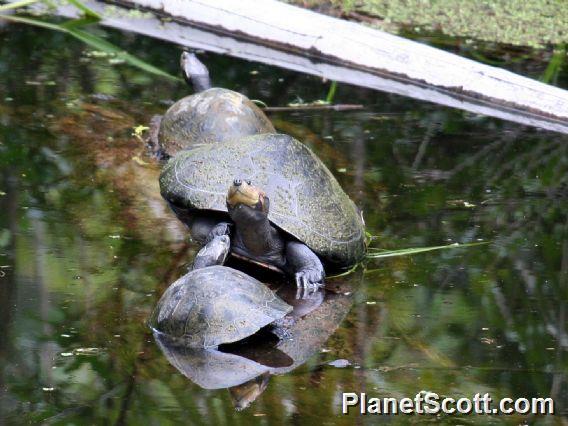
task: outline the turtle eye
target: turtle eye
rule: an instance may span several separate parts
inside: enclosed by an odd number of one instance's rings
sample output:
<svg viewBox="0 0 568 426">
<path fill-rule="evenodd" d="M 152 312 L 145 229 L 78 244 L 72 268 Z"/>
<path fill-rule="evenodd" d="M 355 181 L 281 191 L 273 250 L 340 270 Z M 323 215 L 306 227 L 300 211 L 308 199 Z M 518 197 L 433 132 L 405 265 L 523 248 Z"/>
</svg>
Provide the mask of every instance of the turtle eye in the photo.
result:
<svg viewBox="0 0 568 426">
<path fill-rule="evenodd" d="M 251 180 L 246 180 L 246 183 L 249 185 L 251 185 Z"/>
</svg>

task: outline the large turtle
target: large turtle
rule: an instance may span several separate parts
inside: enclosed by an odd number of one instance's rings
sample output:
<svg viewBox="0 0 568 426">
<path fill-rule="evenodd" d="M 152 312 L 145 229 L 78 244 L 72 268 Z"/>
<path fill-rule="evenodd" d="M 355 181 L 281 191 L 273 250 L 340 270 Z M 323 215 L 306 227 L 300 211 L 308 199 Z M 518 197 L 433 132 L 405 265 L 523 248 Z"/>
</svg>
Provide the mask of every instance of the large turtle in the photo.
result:
<svg viewBox="0 0 568 426">
<path fill-rule="evenodd" d="M 361 259 L 365 250 L 364 224 L 360 213 L 331 173 L 310 149 L 290 136 L 281 134 L 264 134 L 196 148 L 179 154 L 164 166 L 160 179 L 161 193 L 181 220 L 189 226 L 192 237 L 205 245 L 195 259 L 194 268 L 224 263 L 228 249 L 235 255 L 277 268 L 294 276 L 298 287 L 311 291 L 322 283 L 325 275 L 323 263 L 332 268 L 349 267 Z M 230 235 L 230 247 L 219 236 Z"/>
<path fill-rule="evenodd" d="M 240 271 L 224 266 L 212 266 L 191 271 L 174 282 L 163 294 L 150 319 L 150 326 L 155 330 L 167 336 L 171 340 L 194 348 L 213 348 L 219 345 L 241 340 L 254 334 L 263 327 L 273 323 L 277 326 L 281 320 L 294 309 L 282 300 L 270 289 L 259 281 Z M 277 328 L 274 333 L 278 334 Z"/>
<path fill-rule="evenodd" d="M 221 142 L 249 135 L 275 132 L 274 127 L 264 113 L 251 101 L 245 96 L 232 90 L 221 88 L 212 88 L 207 68 L 191 53 L 183 52 L 180 61 L 183 75 L 186 80 L 194 89 L 196 93 L 183 98 L 172 105 L 158 123 L 157 118 L 153 123 L 153 143 L 159 147 L 159 153 L 164 157 L 171 157 L 181 150 L 187 149 L 197 145 Z"/>
</svg>

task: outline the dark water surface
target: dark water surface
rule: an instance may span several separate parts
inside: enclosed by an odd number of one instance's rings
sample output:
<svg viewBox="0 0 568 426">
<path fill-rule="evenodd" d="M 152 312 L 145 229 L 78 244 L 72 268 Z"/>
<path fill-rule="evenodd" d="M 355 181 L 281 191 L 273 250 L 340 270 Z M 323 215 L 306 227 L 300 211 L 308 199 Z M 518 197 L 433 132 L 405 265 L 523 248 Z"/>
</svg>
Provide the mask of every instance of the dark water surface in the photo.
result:
<svg viewBox="0 0 568 426">
<path fill-rule="evenodd" d="M 135 126 L 148 123 L 153 114 L 162 113 L 170 102 L 190 93 L 184 84 L 157 78 L 104 57 L 65 35 L 21 26 L 0 27 L 0 391 L 0 424 L 40 423 L 63 424 L 276 424 L 323 425 L 379 422 L 438 422 L 440 417 L 379 417 L 341 416 L 340 398 L 343 391 L 365 392 L 375 397 L 412 397 L 422 389 L 457 398 L 487 392 L 495 399 L 506 397 L 554 397 L 556 417 L 443 417 L 444 423 L 459 424 L 494 422 L 564 424 L 568 415 L 568 137 L 391 95 L 339 84 L 335 103 L 363 103 L 365 110 L 342 112 L 319 111 L 271 113 L 275 127 L 304 141 L 319 155 L 364 213 L 369 232 L 378 236 L 374 245 L 389 249 L 491 240 L 491 245 L 371 261 L 346 279 L 350 294 L 330 310 L 346 316 L 318 324 L 331 335 L 325 342 L 305 342 L 306 361 L 288 373 L 269 377 L 267 388 L 249 408 L 236 413 L 228 390 L 204 390 L 179 373 L 161 352 L 144 322 L 166 286 L 182 274 L 196 250 L 158 195 L 158 165 L 132 133 Z M 273 106 L 325 98 L 330 82 L 258 64 L 207 54 L 202 56 L 217 85 L 233 89 Z M 174 46 L 129 34 L 98 31 L 132 53 L 172 73 L 177 72 L 179 50 Z M 534 60 L 524 67 L 515 61 L 515 70 L 537 77 L 547 66 Z M 340 358 L 350 362 L 343 368 L 327 364 Z M 567 82 L 564 73 L 556 82 Z"/>
</svg>

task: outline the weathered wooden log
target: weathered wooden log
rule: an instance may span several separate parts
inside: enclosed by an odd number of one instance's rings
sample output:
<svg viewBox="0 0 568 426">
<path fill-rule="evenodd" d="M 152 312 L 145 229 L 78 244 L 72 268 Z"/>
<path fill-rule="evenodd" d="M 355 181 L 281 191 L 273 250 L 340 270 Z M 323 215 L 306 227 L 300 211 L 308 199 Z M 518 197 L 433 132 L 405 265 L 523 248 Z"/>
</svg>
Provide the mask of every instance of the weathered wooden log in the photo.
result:
<svg viewBox="0 0 568 426">
<path fill-rule="evenodd" d="M 174 22 L 164 22 L 155 17 L 133 17 L 92 1 L 86 1 L 87 5 L 104 15 L 104 25 L 137 32 L 188 46 L 227 54 L 320 76 L 324 78 L 398 94 L 537 127 L 568 133 L 568 92 L 564 90 L 497 68 L 478 63 L 441 50 L 360 25 L 319 14 L 272 0 L 119 0 L 120 4 L 130 7 L 142 7 L 159 15 L 171 18 Z M 72 7 L 60 7 L 59 12 L 70 17 L 77 13 Z"/>
</svg>

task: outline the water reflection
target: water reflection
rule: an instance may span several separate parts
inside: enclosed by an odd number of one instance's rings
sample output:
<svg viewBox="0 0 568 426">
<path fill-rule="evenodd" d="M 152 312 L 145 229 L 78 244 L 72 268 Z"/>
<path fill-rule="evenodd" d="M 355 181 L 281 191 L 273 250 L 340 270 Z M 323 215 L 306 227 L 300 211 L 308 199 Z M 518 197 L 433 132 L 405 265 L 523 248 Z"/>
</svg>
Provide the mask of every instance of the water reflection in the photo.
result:
<svg viewBox="0 0 568 426">
<path fill-rule="evenodd" d="M 277 294 L 294 308 L 289 315 L 294 319 L 292 323 L 285 326 L 285 337 L 281 341 L 268 330 L 263 330 L 245 340 L 221 346 L 217 349 L 196 349 L 174 341 L 164 334 L 154 331 L 154 337 L 161 350 L 172 366 L 194 383 L 204 389 L 215 389 L 228 388 L 234 406 L 238 411 L 246 408 L 258 398 L 267 388 L 271 376 L 289 373 L 296 369 L 321 350 L 325 343 L 336 330 L 344 319 L 352 305 L 353 299 L 351 292 L 341 292 L 347 289 L 353 290 L 363 276 L 360 270 L 346 278 L 331 279 L 328 286 L 332 291 L 320 291 L 310 299 L 296 299 L 296 291 L 290 283 L 280 285 Z"/>
<path fill-rule="evenodd" d="M 559 420 L 567 415 L 567 285 L 568 245 L 566 137 L 340 84 L 335 101 L 365 104 L 366 111 L 272 113 L 270 117 L 279 129 L 309 143 L 364 212 L 368 230 L 379 238 L 374 242 L 384 248 L 416 247 L 458 241 L 493 240 L 490 246 L 369 262 L 363 278 L 353 291 L 353 305 L 335 332 L 290 373 L 271 376 L 267 387 L 249 408 L 236 413 L 228 391 L 201 389 L 171 367 L 144 324 L 165 287 L 181 275 L 196 252 L 157 193 L 157 166 L 144 154 L 145 146 L 131 135 L 133 126 L 144 123 L 187 90 L 184 84 L 158 80 L 131 69 L 86 55 L 83 45 L 38 29 L 4 26 L 0 50 L 0 314 L 4 328 L 0 341 L 0 418 L 6 423 L 36 422 L 67 423 L 256 423 L 334 424 L 371 423 L 379 419 L 340 416 L 338 399 L 342 391 L 357 391 L 401 398 L 425 389 L 456 397 L 488 392 L 494 397 L 553 396 Z M 216 83 L 273 105 L 285 105 L 299 93 L 306 101 L 324 97 L 329 85 L 314 78 L 207 54 Z M 111 40 L 174 74 L 178 68 L 176 48 L 150 40 L 109 33 Z M 446 418 L 448 422 L 486 422 L 488 418 Z M 338 369 L 327 363 L 341 358 L 352 365 Z M 540 418 L 511 417 L 506 422 L 536 421 Z M 277 348 L 295 361 L 294 352 Z M 76 351 L 82 348 L 98 348 L 95 352 Z"/>
</svg>

